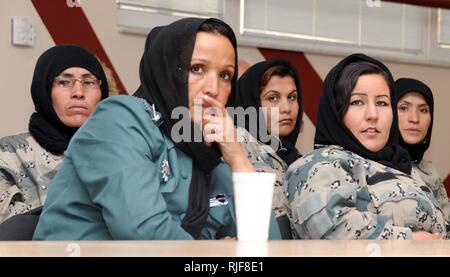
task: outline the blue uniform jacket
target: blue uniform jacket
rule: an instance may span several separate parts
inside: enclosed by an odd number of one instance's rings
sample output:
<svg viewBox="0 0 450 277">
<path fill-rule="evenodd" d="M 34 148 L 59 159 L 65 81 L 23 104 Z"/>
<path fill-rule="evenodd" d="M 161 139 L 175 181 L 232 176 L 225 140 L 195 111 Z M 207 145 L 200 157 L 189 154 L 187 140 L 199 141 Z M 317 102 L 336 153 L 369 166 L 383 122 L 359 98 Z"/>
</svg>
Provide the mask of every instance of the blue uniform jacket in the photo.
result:
<svg viewBox="0 0 450 277">
<path fill-rule="evenodd" d="M 155 115 L 149 105 L 143 99 L 127 96 L 117 96 L 106 99 L 99 104 L 92 116 L 78 131 L 72 139 L 60 169 L 51 184 L 47 199 L 34 236 L 38 240 L 102 240 L 109 239 L 132 240 L 162 240 L 193 239 L 180 225 L 188 206 L 189 187 L 191 182 L 192 159 L 175 147 L 171 139 L 164 135 L 153 120 Z M 210 174 L 210 209 L 207 223 L 202 232 L 202 239 L 213 239 L 224 236 L 236 236 L 232 189 L 231 173 L 228 164 L 221 163 Z M 274 220 L 272 221 L 270 238 L 275 239 L 279 238 L 279 231 Z"/>
</svg>

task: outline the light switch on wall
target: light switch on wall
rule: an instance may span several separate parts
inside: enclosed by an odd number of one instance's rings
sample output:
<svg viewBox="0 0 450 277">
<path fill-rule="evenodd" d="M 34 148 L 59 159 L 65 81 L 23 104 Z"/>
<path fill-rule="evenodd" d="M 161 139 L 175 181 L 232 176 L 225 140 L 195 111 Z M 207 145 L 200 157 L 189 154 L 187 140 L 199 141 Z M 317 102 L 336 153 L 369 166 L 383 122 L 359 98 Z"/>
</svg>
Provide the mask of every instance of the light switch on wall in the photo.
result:
<svg viewBox="0 0 450 277">
<path fill-rule="evenodd" d="M 35 38 L 35 29 L 34 24 L 32 21 L 25 18 L 17 17 L 13 17 L 11 21 L 12 25 L 12 41 L 11 41 L 13 45 L 28 46 L 34 46 Z"/>
</svg>

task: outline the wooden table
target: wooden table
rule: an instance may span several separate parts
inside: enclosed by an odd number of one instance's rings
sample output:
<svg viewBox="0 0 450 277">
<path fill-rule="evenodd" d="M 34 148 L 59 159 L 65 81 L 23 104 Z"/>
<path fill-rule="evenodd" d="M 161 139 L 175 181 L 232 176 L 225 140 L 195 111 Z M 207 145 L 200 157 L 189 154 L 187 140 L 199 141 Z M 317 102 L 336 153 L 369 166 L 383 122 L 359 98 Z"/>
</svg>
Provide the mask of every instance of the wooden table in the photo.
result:
<svg viewBox="0 0 450 277">
<path fill-rule="evenodd" d="M 264 243 L 247 243 L 235 241 L 74 241 L 28 241 L 24 242 L 0 242 L 0 257 L 15 256 L 72 256 L 91 257 L 106 256 L 110 257 L 115 256 L 171 257 L 238 257 L 242 256 L 255 257 L 304 257 L 308 256 L 319 257 L 328 256 L 337 257 L 360 256 L 364 257 L 371 256 L 450 256 L 450 241 L 271 241 Z"/>
</svg>

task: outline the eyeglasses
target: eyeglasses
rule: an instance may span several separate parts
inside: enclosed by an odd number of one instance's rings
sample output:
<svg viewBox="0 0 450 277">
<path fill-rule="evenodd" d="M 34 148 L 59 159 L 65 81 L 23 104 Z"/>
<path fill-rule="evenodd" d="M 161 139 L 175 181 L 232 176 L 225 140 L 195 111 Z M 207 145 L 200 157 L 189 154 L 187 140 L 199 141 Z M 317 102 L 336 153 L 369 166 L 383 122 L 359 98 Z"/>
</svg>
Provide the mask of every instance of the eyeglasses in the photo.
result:
<svg viewBox="0 0 450 277">
<path fill-rule="evenodd" d="M 54 85 L 58 86 L 58 87 L 67 89 L 75 87 L 74 86 L 76 81 L 79 81 L 84 89 L 97 89 L 99 88 L 101 84 L 101 80 L 100 80 L 90 77 L 79 78 L 69 77 L 58 76 L 54 78 Z"/>
</svg>

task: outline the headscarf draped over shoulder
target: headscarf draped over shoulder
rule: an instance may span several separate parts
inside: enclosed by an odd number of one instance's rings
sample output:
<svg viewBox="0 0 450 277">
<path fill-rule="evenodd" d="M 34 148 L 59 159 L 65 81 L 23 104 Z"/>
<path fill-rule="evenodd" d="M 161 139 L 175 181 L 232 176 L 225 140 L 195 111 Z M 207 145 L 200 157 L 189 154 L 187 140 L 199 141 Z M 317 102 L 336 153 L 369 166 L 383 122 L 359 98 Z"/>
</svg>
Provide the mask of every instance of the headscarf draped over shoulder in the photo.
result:
<svg viewBox="0 0 450 277">
<path fill-rule="evenodd" d="M 152 105 L 154 105 L 156 110 L 162 114 L 163 120 L 160 128 L 170 138 L 172 127 L 181 119 L 171 119 L 171 112 L 178 107 L 188 107 L 188 81 L 192 55 L 195 45 L 196 35 L 203 23 L 211 23 L 220 25 L 226 29 L 229 34 L 227 37 L 233 46 L 235 54 L 235 74 L 232 80 L 232 95 L 235 91 L 237 70 L 237 48 L 234 33 L 226 23 L 218 19 L 185 18 L 174 22 L 168 25 L 154 28 L 148 35 L 140 65 L 140 86 L 134 95 L 144 99 Z M 192 178 L 189 193 L 188 209 L 181 225 L 195 239 L 199 238 L 200 234 L 206 223 L 209 209 L 209 181 L 208 174 L 219 164 L 221 155 L 216 147 L 208 147 L 204 142 L 189 142 L 184 141 L 175 143 L 176 147 L 193 159 Z M 198 128 L 196 125 L 192 124 L 192 128 Z"/>
<path fill-rule="evenodd" d="M 233 101 L 229 101 L 228 105 L 235 107 L 242 107 L 245 109 L 252 107 L 258 108 L 261 107 L 260 95 L 261 93 L 261 83 L 264 73 L 269 69 L 275 66 L 284 66 L 290 69 L 294 74 L 294 80 L 297 90 L 297 98 L 299 110 L 295 127 L 291 133 L 287 136 L 279 138 L 282 144 L 280 148 L 274 150 L 277 150 L 277 154 L 289 165 L 301 156 L 295 146 L 300 130 L 303 115 L 302 100 L 302 95 L 299 76 L 294 66 L 288 62 L 283 60 L 269 60 L 257 63 L 250 67 L 241 77 L 238 82 L 238 90 Z M 245 121 L 245 126 L 241 126 L 251 133 L 251 135 L 261 141 L 261 135 L 267 136 L 269 135 L 264 120 L 261 119 L 259 111 L 257 113 L 257 123 L 249 122 L 247 117 Z M 260 126 L 260 120 L 264 125 Z M 262 130 L 258 127 L 263 127 Z"/>
<path fill-rule="evenodd" d="M 362 61 L 368 62 L 377 65 L 387 73 L 391 83 L 393 84 L 393 80 L 392 75 L 387 67 L 379 61 L 363 54 L 352 54 L 339 62 L 327 75 L 324 82 L 322 94 L 320 100 L 318 111 L 316 131 L 314 141 L 316 148 L 326 145 L 338 145 L 363 157 L 380 163 L 392 168 L 400 170 L 405 173 L 410 174 L 412 165 L 411 160 L 406 150 L 398 145 L 398 128 L 397 111 L 396 107 L 392 104 L 393 120 L 390 131 L 390 135 L 387 144 L 379 151 L 375 153 L 365 148 L 361 143 L 351 132 L 345 125 L 338 112 L 335 101 L 335 85 L 342 70 L 349 64 Z M 391 104 L 394 103 L 394 93 L 393 88 L 390 88 Z"/>
<path fill-rule="evenodd" d="M 399 142 L 400 140 L 400 145 L 407 149 L 413 161 L 419 163 L 423 158 L 424 154 L 429 147 L 431 142 L 431 138 L 433 126 L 434 112 L 434 102 L 433 95 L 431 89 L 427 85 L 420 81 L 415 79 L 407 78 L 399 78 L 395 83 L 396 104 L 406 93 L 412 92 L 416 92 L 422 95 L 430 109 L 431 121 L 426 135 L 423 141 L 417 144 L 413 145 L 406 143 L 400 135 Z"/>
<path fill-rule="evenodd" d="M 66 44 L 55 46 L 45 51 L 39 58 L 36 64 L 31 86 L 31 93 L 33 102 L 35 107 L 35 111 L 30 118 L 29 125 L 29 130 L 31 134 L 42 147 L 47 150 L 56 155 L 60 155 L 66 150 L 71 138 L 78 128 L 69 127 L 63 124 L 56 113 L 53 107 L 51 94 L 54 78 L 70 67 L 81 67 L 91 72 L 97 79 L 101 80 L 101 99 L 108 97 L 109 91 L 107 79 L 100 63 L 94 55 L 85 49 L 76 45 L 71 45 Z"/>
</svg>

